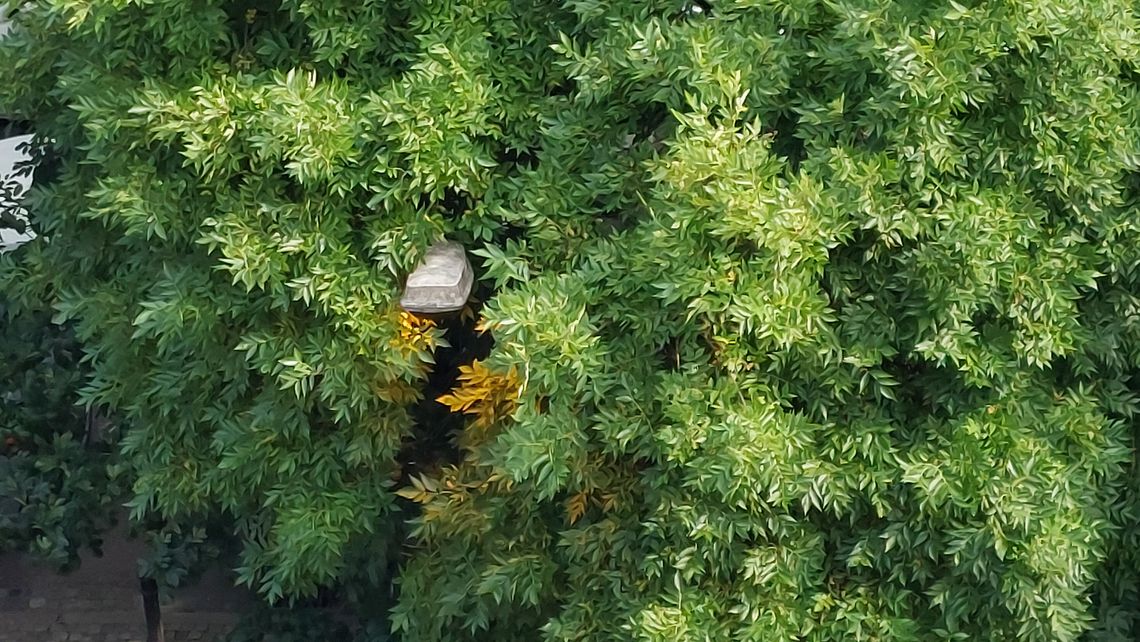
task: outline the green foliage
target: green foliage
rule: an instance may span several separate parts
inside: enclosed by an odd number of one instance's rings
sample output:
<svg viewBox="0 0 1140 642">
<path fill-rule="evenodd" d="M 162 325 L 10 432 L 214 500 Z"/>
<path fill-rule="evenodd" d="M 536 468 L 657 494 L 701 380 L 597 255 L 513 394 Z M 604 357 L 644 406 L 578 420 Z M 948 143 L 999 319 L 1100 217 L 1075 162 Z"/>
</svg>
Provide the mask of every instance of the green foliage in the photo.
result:
<svg viewBox="0 0 1140 642">
<path fill-rule="evenodd" d="M 23 307 L 0 297 L 0 401 L 4 410 L 0 416 L 0 551 L 26 550 L 61 571 L 75 567 L 84 548 L 100 552 L 102 532 L 114 521 L 116 507 L 127 491 L 123 468 L 107 444 L 89 444 L 90 415 L 74 403 L 84 375 L 80 349 L 68 327 L 54 325 L 45 310 Z"/>
<path fill-rule="evenodd" d="M 244 616 L 241 622 L 225 638 L 226 642 L 310 642 L 314 640 L 354 640 L 353 636 L 345 625 L 332 619 L 328 613 L 319 609 L 296 608 L 292 609 L 282 609 L 262 608 Z"/>
<path fill-rule="evenodd" d="M 389 642 L 393 639 L 383 626 L 375 623 L 362 627 L 349 625 L 344 614 L 326 608 L 310 607 L 276 608 L 261 606 L 245 614 L 235 628 L 224 638 L 225 642 L 311 642 L 315 640 L 334 640 L 348 642 Z"/>
<path fill-rule="evenodd" d="M 177 588 L 192 579 L 196 579 L 198 574 L 206 568 L 207 563 L 217 558 L 221 552 L 216 544 L 207 538 L 207 529 L 201 526 L 185 528 L 176 523 L 146 530 L 145 535 L 147 554 L 138 560 L 138 576 L 155 580 L 160 590 L 165 592 Z"/>
<path fill-rule="evenodd" d="M 138 472 L 133 507 L 177 522 L 220 511 L 232 518 L 242 545 L 240 577 L 271 599 L 302 596 L 390 564 L 400 478 L 417 507 L 391 623 L 408 640 L 1128 640 L 1138 631 L 1136 420 L 1140 357 L 1140 7 L 1132 0 L 870 0 L 466 2 L 455 0 L 225 2 L 38 0 L 22 3 L 14 36 L 0 47 L 0 103 L 34 122 L 57 172 L 25 201 L 39 238 L 18 259 L 0 258 L 0 286 L 23 298 L 50 296 L 61 320 L 73 320 L 93 371 L 81 399 L 116 409 L 134 426 L 122 448 Z M 411 461 L 415 397 L 426 388 L 441 328 L 412 336 L 395 307 L 401 280 L 435 237 L 462 240 L 483 263 L 483 324 L 495 337 L 484 370 L 517 381 L 509 417 L 479 412 L 457 441 L 463 454 L 437 462 Z M 481 407 L 461 386 L 447 398 L 466 410 Z"/>
</svg>

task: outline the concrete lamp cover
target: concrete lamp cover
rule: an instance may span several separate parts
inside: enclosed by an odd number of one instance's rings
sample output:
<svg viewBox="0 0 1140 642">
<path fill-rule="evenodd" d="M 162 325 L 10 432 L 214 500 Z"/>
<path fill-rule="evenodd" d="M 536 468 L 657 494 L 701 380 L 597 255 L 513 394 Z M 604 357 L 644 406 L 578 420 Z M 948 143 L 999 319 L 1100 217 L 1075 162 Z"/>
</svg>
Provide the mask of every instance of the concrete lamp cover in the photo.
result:
<svg viewBox="0 0 1140 642">
<path fill-rule="evenodd" d="M 432 246 L 414 271 L 409 275 L 400 304 L 406 311 L 417 314 L 439 314 L 460 311 L 466 303 L 473 288 L 473 271 L 462 244 L 444 241 Z"/>
</svg>

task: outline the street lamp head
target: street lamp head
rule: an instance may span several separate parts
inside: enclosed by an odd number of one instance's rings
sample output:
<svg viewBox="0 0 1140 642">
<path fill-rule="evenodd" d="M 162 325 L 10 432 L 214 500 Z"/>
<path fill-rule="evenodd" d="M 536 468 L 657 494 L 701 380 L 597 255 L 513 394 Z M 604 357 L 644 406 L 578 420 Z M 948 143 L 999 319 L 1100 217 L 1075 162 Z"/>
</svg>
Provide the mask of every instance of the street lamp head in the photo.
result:
<svg viewBox="0 0 1140 642">
<path fill-rule="evenodd" d="M 473 270 L 463 246 L 454 242 L 445 241 L 433 245 L 413 272 L 409 275 L 400 303 L 403 309 L 414 314 L 444 314 L 461 310 L 467 302 L 473 287 Z"/>
</svg>

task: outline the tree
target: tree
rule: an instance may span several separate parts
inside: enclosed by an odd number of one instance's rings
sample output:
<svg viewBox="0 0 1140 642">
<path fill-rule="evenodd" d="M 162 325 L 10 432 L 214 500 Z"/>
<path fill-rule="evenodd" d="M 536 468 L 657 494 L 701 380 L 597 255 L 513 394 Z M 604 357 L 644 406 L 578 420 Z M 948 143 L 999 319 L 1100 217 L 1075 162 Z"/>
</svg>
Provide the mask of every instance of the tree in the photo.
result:
<svg viewBox="0 0 1140 642">
<path fill-rule="evenodd" d="M 97 414 L 74 405 L 75 397 L 84 376 L 80 348 L 68 328 L 51 324 L 50 313 L 42 309 L 28 308 L 0 297 L 0 401 L 4 402 L 0 422 L 0 551 L 27 551 L 61 571 L 76 567 L 82 549 L 101 552 L 102 534 L 115 520 L 116 508 L 127 490 L 124 472 L 108 441 L 95 440 Z"/>
<path fill-rule="evenodd" d="M 1136 383 L 1140 359 L 1140 107 L 1136 2 L 1110 0 L 629 2 L 200 0 L 38 0 L 21 3 L 13 36 L 0 48 L 2 103 L 35 123 L 55 175 L 26 200 L 39 239 L 1 271 L 8 291 L 50 294 L 60 319 L 73 320 L 93 371 L 82 400 L 114 408 L 132 423 L 122 451 L 138 472 L 133 507 L 182 523 L 222 516 L 243 544 L 239 576 L 271 599 L 311 595 L 324 585 L 380 586 L 391 563 L 401 567 L 392 627 L 408 640 L 644 640 L 1129 639 L 1137 633 Z M 436 238 L 460 240 L 482 261 L 478 328 L 494 348 L 474 350 L 469 321 L 443 326 L 398 311 L 400 282 Z M 451 453 L 438 451 L 443 406 L 464 422 Z M 415 505 L 406 541 L 398 525 Z"/>
</svg>

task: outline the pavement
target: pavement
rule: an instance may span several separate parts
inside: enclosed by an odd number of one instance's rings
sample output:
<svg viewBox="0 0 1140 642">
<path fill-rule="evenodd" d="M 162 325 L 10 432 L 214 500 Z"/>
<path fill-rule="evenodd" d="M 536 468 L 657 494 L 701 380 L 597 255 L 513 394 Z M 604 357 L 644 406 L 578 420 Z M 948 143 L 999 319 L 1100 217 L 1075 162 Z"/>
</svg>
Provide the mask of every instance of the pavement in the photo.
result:
<svg viewBox="0 0 1140 642">
<path fill-rule="evenodd" d="M 0 554 L 0 642 L 146 642 L 146 628 L 136 564 L 142 544 L 127 539 L 120 530 L 107 535 L 103 558 L 85 557 L 79 569 L 66 575 L 60 575 L 22 555 Z M 247 592 L 234 587 L 220 570 L 212 570 L 195 584 L 176 591 L 172 600 L 163 603 L 162 616 L 166 642 L 205 642 L 219 640 L 228 633 L 255 598 Z"/>
</svg>

